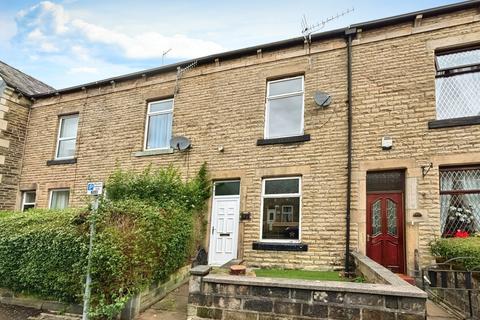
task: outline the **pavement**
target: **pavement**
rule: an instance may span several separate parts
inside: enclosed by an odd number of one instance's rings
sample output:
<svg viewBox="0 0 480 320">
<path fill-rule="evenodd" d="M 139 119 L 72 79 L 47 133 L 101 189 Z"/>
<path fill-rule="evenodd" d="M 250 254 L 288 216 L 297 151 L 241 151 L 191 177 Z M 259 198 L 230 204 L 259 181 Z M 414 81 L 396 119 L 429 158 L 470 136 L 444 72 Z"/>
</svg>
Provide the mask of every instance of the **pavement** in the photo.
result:
<svg viewBox="0 0 480 320">
<path fill-rule="evenodd" d="M 138 316 L 135 320 L 187 320 L 188 287 L 188 283 L 187 283 L 174 290 L 168 294 L 165 298 L 153 305 L 143 313 Z"/>
<path fill-rule="evenodd" d="M 437 304 L 436 304 L 430 300 L 427 300 L 427 320 L 458 320 L 459 318 L 449 313 L 443 308 Z"/>
<path fill-rule="evenodd" d="M 40 310 L 29 308 L 14 306 L 10 305 L 0 304 L 0 320 L 26 320 L 30 317 L 39 315 L 41 313 Z"/>
</svg>

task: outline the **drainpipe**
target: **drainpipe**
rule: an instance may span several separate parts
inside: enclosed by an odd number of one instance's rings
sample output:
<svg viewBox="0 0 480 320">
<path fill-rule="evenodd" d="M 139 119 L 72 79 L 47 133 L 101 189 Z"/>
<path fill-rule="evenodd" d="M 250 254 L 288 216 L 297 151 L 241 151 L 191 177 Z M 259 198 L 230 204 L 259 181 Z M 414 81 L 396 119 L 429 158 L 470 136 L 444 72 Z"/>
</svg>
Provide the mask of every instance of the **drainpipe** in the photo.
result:
<svg viewBox="0 0 480 320">
<path fill-rule="evenodd" d="M 347 119 L 348 123 L 347 146 L 347 192 L 346 215 L 346 235 L 345 258 L 345 274 L 350 275 L 350 231 L 351 209 L 351 192 L 352 170 L 352 40 L 357 31 L 356 28 L 350 28 L 345 30 L 345 34 L 347 43 L 347 97 L 348 102 Z"/>
</svg>

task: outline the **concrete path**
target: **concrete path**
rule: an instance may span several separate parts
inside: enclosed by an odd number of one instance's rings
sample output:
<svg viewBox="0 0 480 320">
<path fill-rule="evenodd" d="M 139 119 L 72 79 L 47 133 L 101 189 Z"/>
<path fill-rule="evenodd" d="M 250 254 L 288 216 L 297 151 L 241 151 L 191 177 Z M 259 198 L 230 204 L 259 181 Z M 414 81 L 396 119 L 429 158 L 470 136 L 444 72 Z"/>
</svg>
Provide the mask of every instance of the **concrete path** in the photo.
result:
<svg viewBox="0 0 480 320">
<path fill-rule="evenodd" d="M 449 313 L 443 308 L 432 301 L 431 300 L 427 300 L 427 320 L 456 320 L 460 319 L 456 317 Z"/>
<path fill-rule="evenodd" d="M 188 290 L 188 283 L 181 286 L 170 293 L 163 299 L 155 304 L 137 317 L 136 320 L 186 320 L 187 316 Z"/>
</svg>

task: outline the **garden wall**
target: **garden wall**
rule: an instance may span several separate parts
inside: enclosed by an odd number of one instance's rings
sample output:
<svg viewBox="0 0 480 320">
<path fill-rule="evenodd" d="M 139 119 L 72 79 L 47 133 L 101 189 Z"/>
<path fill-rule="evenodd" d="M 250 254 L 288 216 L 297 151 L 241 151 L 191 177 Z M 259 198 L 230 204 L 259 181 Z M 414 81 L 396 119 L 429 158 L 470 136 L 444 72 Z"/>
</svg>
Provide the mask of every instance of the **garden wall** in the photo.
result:
<svg viewBox="0 0 480 320">
<path fill-rule="evenodd" d="M 164 297 L 170 292 L 183 284 L 187 280 L 191 266 L 186 266 L 171 275 L 167 281 L 161 283 L 153 284 L 147 289 L 136 295 L 128 301 L 124 309 L 121 314 L 120 320 L 130 320 L 135 318 L 140 313 L 144 311 Z"/>
<path fill-rule="evenodd" d="M 210 274 L 209 266 L 199 266 L 191 270 L 188 316 L 189 320 L 200 319 L 239 319 L 246 320 L 289 319 L 370 319 L 425 320 L 426 293 L 419 289 L 403 281 L 392 280 L 396 276 L 386 269 L 374 263 L 375 268 L 383 268 L 382 272 L 372 271 L 376 275 L 384 273 L 388 279 L 378 277 L 379 283 L 362 283 L 327 281 L 315 281 L 284 279 L 264 278 Z M 367 268 L 369 259 L 358 254 L 364 262 L 362 267 Z"/>
</svg>

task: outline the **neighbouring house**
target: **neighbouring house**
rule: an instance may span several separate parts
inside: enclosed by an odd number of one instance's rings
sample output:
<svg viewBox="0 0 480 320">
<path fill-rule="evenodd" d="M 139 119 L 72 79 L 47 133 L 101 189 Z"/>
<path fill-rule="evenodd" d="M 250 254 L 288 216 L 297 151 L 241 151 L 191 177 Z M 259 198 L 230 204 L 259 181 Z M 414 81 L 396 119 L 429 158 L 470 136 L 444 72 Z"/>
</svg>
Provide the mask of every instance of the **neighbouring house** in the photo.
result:
<svg viewBox="0 0 480 320">
<path fill-rule="evenodd" d="M 86 181 L 105 181 L 117 165 L 126 169 L 141 170 L 150 164 L 155 168 L 173 164 L 186 179 L 204 162 L 208 163 L 214 189 L 209 208 L 206 247 L 211 265 L 221 265 L 235 258 L 244 259 L 248 265 L 314 269 L 344 266 L 346 250 L 358 250 L 394 271 L 412 275 L 431 260 L 428 243 L 436 237 L 450 235 L 458 229 L 472 232 L 480 227 L 480 1 L 470 1 L 353 25 L 340 29 L 224 53 L 59 90 L 55 90 L 3 64 L 0 73 L 6 85 L 0 105 L 2 109 L 1 136 L 1 209 L 58 208 L 81 206 L 86 202 Z M 169 144 L 173 136 L 188 137 L 192 148 L 180 152 Z M 197 65 L 184 72 L 177 71 L 195 61 Z"/>
<path fill-rule="evenodd" d="M 24 156 L 25 140 L 30 110 L 33 103 L 32 96 L 53 90 L 55 89 L 30 76 L 0 61 L 0 210 L 11 209 L 20 209 L 17 205 L 17 199 L 19 192 L 19 187 L 21 167 Z M 25 197 L 26 208 L 29 208 L 28 202 L 32 203 L 29 207 L 35 206 L 35 200 L 34 193 L 26 193 L 22 196 Z"/>
</svg>

